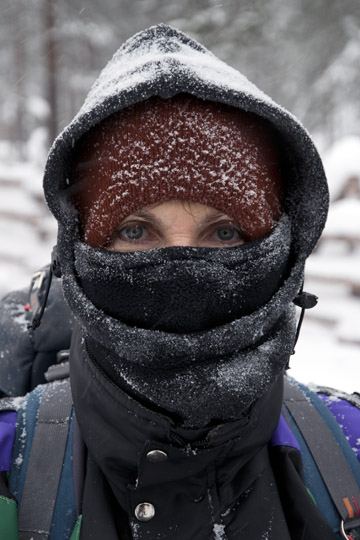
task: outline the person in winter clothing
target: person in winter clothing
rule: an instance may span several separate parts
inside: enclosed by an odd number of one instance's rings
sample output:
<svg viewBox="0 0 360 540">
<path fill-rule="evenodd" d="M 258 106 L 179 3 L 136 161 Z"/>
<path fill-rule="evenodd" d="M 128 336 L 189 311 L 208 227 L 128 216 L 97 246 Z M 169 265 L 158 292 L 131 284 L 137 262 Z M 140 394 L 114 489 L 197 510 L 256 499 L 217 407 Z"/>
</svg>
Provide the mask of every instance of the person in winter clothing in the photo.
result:
<svg viewBox="0 0 360 540">
<path fill-rule="evenodd" d="M 281 414 L 284 396 L 284 377 L 296 340 L 295 303 L 307 302 L 302 289 L 305 261 L 317 243 L 327 216 L 328 194 L 322 163 L 311 139 L 296 119 L 240 75 L 182 32 L 161 24 L 137 34 L 122 46 L 96 81 L 78 115 L 56 140 L 49 154 L 44 177 L 45 198 L 59 225 L 57 251 L 53 269 L 61 276 L 65 307 L 57 285 L 51 291 L 43 319 L 51 320 L 53 334 L 59 304 L 66 310 L 66 339 L 70 339 L 70 381 L 75 414 L 74 440 L 81 440 L 83 460 L 80 502 L 76 507 L 83 520 L 77 538 L 114 540 L 151 538 L 200 540 L 215 539 L 331 540 L 338 537 L 310 493 L 304 482 L 299 446 Z M 27 363 L 26 380 L 11 372 L 10 356 L 4 356 L 1 368 L 11 373 L 1 388 L 4 395 L 15 395 L 31 388 L 47 364 L 36 355 Z M 346 501 L 353 538 L 357 538 L 359 524 L 357 492 Z M 8 298 L 5 316 L 13 315 L 23 295 Z M 22 486 L 10 476 L 9 493 L 21 500 Z M 32 330 L 31 339 L 45 338 L 41 327 Z M 50 538 L 70 538 L 70 530 L 60 537 L 53 527 Z M 56 506 L 54 523 L 62 513 Z M 17 418 L 24 418 L 24 405 Z"/>
</svg>

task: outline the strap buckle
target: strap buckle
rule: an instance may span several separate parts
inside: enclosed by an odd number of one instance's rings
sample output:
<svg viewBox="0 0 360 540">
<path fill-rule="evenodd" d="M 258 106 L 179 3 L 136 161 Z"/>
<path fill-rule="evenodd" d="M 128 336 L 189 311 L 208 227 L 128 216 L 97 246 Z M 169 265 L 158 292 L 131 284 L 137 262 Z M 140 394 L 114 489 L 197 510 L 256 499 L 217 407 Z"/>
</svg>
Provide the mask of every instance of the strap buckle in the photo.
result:
<svg viewBox="0 0 360 540">
<path fill-rule="evenodd" d="M 28 329 L 34 331 L 40 324 L 46 305 L 49 293 L 52 280 L 52 271 L 51 267 L 48 269 L 40 270 L 33 275 L 32 281 L 30 289 L 30 304 L 33 316 L 30 324 L 28 325 Z M 42 301 L 40 298 L 40 293 L 43 287 L 45 289 Z M 44 287 L 44 283 L 46 283 L 46 287 Z"/>
<path fill-rule="evenodd" d="M 32 279 L 32 283 L 30 291 L 30 303 L 32 312 L 34 317 L 36 316 L 41 306 L 39 294 L 45 278 L 46 276 L 46 270 L 42 270 L 34 273 Z"/>
</svg>

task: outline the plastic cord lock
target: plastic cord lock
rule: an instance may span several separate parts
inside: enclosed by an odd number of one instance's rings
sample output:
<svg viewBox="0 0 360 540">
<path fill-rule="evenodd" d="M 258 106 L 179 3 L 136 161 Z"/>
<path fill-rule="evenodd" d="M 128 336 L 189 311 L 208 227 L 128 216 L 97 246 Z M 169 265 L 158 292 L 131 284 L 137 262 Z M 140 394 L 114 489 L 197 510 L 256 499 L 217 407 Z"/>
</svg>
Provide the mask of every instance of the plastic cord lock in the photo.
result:
<svg viewBox="0 0 360 540">
<path fill-rule="evenodd" d="M 318 302 L 318 298 L 316 295 L 302 291 L 295 297 L 295 298 L 293 302 L 297 306 L 304 309 L 310 309 L 316 306 Z"/>
</svg>

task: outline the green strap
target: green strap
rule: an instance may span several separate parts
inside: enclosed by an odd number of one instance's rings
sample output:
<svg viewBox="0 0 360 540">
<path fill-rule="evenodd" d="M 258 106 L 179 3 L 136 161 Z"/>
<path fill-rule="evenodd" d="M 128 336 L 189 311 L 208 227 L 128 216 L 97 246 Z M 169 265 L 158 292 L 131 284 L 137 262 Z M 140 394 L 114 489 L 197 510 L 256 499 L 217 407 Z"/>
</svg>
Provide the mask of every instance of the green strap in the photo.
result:
<svg viewBox="0 0 360 540">
<path fill-rule="evenodd" d="M 4 496 L 0 496 L 0 539 L 13 540 L 19 540 L 18 531 L 17 506 L 15 501 Z M 77 540 L 76 536 L 73 540 Z"/>
<path fill-rule="evenodd" d="M 80 540 L 80 536 L 82 520 L 82 516 L 79 516 L 76 523 L 72 534 L 70 540 Z M 11 538 L 10 540 L 12 540 Z"/>
</svg>

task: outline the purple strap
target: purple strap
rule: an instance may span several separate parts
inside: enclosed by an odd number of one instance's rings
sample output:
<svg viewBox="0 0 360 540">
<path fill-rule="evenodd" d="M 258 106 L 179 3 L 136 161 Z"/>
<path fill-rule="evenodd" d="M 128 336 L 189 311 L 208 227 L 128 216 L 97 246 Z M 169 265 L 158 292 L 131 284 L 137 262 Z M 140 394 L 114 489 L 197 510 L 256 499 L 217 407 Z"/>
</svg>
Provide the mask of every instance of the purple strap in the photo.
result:
<svg viewBox="0 0 360 540">
<path fill-rule="evenodd" d="M 13 448 L 15 439 L 17 413 L 13 411 L 9 412 L 1 412 L 0 415 L 0 471 L 7 471 L 11 469 Z"/>
<path fill-rule="evenodd" d="M 360 410 L 355 406 L 343 399 L 319 393 L 318 395 L 331 411 L 349 442 L 360 462 Z M 6 471 L 11 469 L 13 448 L 15 437 L 17 413 L 13 411 L 0 413 L 0 471 Z M 289 446 L 294 448 L 301 452 L 300 447 L 281 413 L 278 425 L 270 441 L 271 446 Z"/>
<path fill-rule="evenodd" d="M 271 446 L 288 446 L 293 447 L 301 453 L 300 447 L 298 443 L 285 420 L 285 419 L 281 413 L 278 425 L 276 429 L 271 438 L 270 443 Z"/>
<path fill-rule="evenodd" d="M 348 440 L 359 461 L 360 461 L 360 410 L 354 405 L 345 400 L 333 395 L 329 396 L 320 392 L 318 395 L 329 409 L 332 413 L 342 430 L 345 436 Z"/>
</svg>

